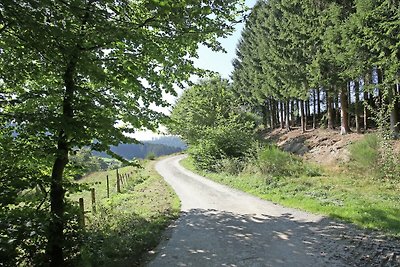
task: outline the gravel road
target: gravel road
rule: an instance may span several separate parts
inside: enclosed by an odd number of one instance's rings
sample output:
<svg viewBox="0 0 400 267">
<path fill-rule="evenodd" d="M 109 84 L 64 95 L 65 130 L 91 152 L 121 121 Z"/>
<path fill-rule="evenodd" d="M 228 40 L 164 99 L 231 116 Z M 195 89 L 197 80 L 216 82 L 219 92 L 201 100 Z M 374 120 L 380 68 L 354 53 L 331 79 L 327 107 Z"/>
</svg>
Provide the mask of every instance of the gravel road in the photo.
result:
<svg viewBox="0 0 400 267">
<path fill-rule="evenodd" d="M 152 252 L 154 256 L 146 265 L 150 267 L 190 266 L 328 266 L 400 266 L 400 249 L 399 240 L 389 239 L 376 233 L 363 231 L 351 225 L 342 223 L 320 216 L 280 206 L 219 184 L 191 172 L 181 167 L 178 162 L 185 156 L 181 155 L 165 159 L 157 163 L 156 169 L 175 190 L 182 202 L 182 215 L 168 230 L 164 241 Z"/>
</svg>

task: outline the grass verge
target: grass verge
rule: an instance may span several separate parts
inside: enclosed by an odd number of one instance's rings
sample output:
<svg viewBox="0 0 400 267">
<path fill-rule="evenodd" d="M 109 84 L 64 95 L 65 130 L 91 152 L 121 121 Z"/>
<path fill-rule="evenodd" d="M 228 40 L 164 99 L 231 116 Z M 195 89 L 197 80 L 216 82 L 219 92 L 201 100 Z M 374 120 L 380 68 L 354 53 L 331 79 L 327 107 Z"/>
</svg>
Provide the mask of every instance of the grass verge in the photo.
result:
<svg viewBox="0 0 400 267">
<path fill-rule="evenodd" d="M 157 245 L 165 228 L 175 219 L 179 216 L 180 204 L 178 197 L 154 169 L 155 161 L 143 161 L 144 168 L 139 170 L 132 167 L 124 167 L 119 170 L 120 174 L 130 173 L 134 174 L 122 186 L 122 193 L 116 194 L 116 170 L 90 174 L 79 182 L 86 183 L 92 188 L 96 188 L 96 213 L 91 212 L 91 193 L 86 191 L 71 195 L 69 199 L 76 201 L 81 197 L 85 199 L 86 221 L 86 227 L 84 233 L 84 245 L 81 251 L 79 266 L 138 266 L 144 253 Z M 110 198 L 107 198 L 106 179 L 107 174 L 110 180 Z"/>
<path fill-rule="evenodd" d="M 249 193 L 257 196 L 263 199 L 268 200 L 287 206 L 301 209 L 307 211 L 330 216 L 354 223 L 364 228 L 377 229 L 394 236 L 400 236 L 400 182 L 379 182 L 367 174 L 357 175 L 350 171 L 342 168 L 330 169 L 325 169 L 322 175 L 273 177 L 259 174 L 246 174 L 232 175 L 225 173 L 213 173 L 200 171 L 195 169 L 192 159 L 189 157 L 181 162 L 184 167 L 218 182 Z"/>
</svg>

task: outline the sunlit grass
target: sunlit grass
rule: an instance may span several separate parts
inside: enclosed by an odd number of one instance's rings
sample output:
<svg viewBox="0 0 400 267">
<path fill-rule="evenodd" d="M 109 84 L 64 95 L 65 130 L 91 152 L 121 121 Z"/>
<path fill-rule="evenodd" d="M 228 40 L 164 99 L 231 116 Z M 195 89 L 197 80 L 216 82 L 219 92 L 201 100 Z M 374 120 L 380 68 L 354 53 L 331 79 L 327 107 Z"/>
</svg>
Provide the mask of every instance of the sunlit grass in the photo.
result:
<svg viewBox="0 0 400 267">
<path fill-rule="evenodd" d="M 154 161 L 143 161 L 144 169 L 136 169 L 132 167 L 124 167 L 119 170 L 119 174 L 132 173 L 127 183 L 121 186 L 122 192 L 117 195 L 116 188 L 116 171 L 100 172 L 89 175 L 80 181 L 96 189 L 97 214 L 92 214 L 91 209 L 91 192 L 83 192 L 74 194 L 70 198 L 76 201 L 81 197 L 85 198 L 86 221 L 87 225 L 85 229 L 85 245 L 83 249 L 79 265 L 84 266 L 134 266 L 139 264 L 144 253 L 157 245 L 166 226 L 179 215 L 180 205 L 179 199 L 173 191 L 157 173 L 154 169 Z M 106 175 L 109 175 L 110 183 L 110 198 L 107 198 L 106 183 Z"/>
</svg>

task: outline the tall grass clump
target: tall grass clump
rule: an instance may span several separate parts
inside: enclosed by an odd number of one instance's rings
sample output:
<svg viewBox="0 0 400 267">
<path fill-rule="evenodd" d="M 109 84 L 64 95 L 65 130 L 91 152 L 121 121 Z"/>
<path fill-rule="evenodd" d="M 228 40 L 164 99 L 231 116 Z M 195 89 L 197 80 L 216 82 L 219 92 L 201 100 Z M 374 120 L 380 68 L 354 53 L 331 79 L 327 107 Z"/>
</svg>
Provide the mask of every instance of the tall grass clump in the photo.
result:
<svg viewBox="0 0 400 267">
<path fill-rule="evenodd" d="M 367 135 L 361 140 L 354 143 L 349 147 L 350 157 L 350 161 L 352 162 L 352 166 L 357 168 L 361 170 L 370 170 L 375 166 L 376 166 L 379 159 L 379 153 L 378 149 L 379 147 L 378 136 L 373 134 Z"/>
<path fill-rule="evenodd" d="M 399 155 L 394 151 L 392 141 L 384 138 L 380 135 L 367 135 L 361 140 L 353 144 L 349 147 L 350 155 L 350 167 L 358 171 L 363 174 L 367 172 L 376 178 L 387 180 L 397 180 L 400 176 L 400 162 Z"/>
<path fill-rule="evenodd" d="M 302 160 L 298 157 L 289 153 L 285 152 L 274 146 L 268 146 L 261 149 L 258 153 L 257 165 L 261 173 L 261 174 L 275 177 L 284 176 L 298 176 L 304 170 Z"/>
</svg>

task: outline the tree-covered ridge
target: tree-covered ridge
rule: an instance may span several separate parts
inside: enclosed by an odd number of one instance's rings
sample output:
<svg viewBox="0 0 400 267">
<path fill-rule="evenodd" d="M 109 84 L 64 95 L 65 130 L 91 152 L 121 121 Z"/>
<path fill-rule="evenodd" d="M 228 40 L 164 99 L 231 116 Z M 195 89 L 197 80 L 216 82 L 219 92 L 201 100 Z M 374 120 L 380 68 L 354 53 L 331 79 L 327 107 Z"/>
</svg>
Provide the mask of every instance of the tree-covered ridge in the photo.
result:
<svg viewBox="0 0 400 267">
<path fill-rule="evenodd" d="M 88 146 L 99 151 L 109 151 L 109 146 L 136 141 L 124 135 L 143 128 L 155 129 L 164 116 L 150 109 L 151 104 L 162 106 L 168 105 L 162 98 L 163 93 L 175 94 L 173 84 L 181 85 L 193 74 L 203 73 L 194 67 L 191 58 L 196 57 L 198 45 L 202 43 L 216 50 L 221 49 L 217 38 L 229 35 L 242 12 L 243 1 L 221 1 L 209 0 L 181 1 L 79 0 L 67 1 L 5 0 L 0 3 L 0 149 L 1 156 L 0 175 L 2 197 L 0 209 L 2 226 L 0 230 L 5 249 L 0 250 L 0 257 L 9 265 L 21 264 L 63 266 L 65 259 L 69 261 L 79 255 L 79 245 L 74 238 L 76 220 L 64 197 L 77 170 L 68 159 L 78 149 Z M 23 213 L 32 215 L 32 222 L 26 227 L 18 223 Z M 33 198 L 25 199 L 19 197 L 22 192 L 33 190 L 39 188 Z M 38 239 L 26 246 L 26 240 L 34 240 L 29 236 L 33 229 Z M 18 207 L 11 210 L 9 204 Z M 22 233 L 15 239 L 16 232 Z"/>
<path fill-rule="evenodd" d="M 307 121 L 312 120 L 313 128 L 321 123 L 333 130 L 339 123 L 336 113 L 340 111 L 340 129 L 343 134 L 350 132 L 350 126 L 354 126 L 357 132 L 379 123 L 371 120 L 371 110 L 384 112 L 388 114 L 392 136 L 397 137 L 399 133 L 399 62 L 400 56 L 399 40 L 400 20 L 399 3 L 392 1 L 359 0 L 353 1 L 338 1 L 310 0 L 304 1 L 273 0 L 269 1 L 258 1 L 247 20 L 237 51 L 232 78 L 235 91 L 245 105 L 264 116 L 264 124 L 273 128 L 280 126 L 289 129 L 298 114 L 303 130 L 307 128 Z"/>
<path fill-rule="evenodd" d="M 168 155 L 182 151 L 182 148 L 178 147 L 169 146 L 161 144 L 151 143 L 145 141 L 141 143 L 137 144 L 121 144 L 117 146 L 111 146 L 110 150 L 114 153 L 122 157 L 127 160 L 130 160 L 138 158 L 144 159 L 150 153 L 154 153 L 155 156 L 159 156 Z M 105 157 L 110 157 L 105 152 L 99 153 L 101 152 L 93 151 L 94 155 Z"/>
</svg>

